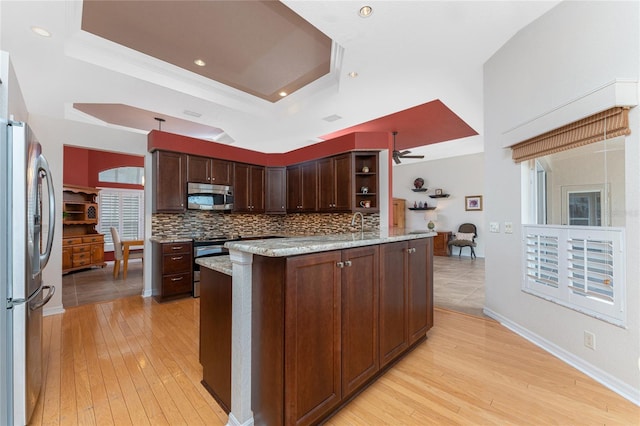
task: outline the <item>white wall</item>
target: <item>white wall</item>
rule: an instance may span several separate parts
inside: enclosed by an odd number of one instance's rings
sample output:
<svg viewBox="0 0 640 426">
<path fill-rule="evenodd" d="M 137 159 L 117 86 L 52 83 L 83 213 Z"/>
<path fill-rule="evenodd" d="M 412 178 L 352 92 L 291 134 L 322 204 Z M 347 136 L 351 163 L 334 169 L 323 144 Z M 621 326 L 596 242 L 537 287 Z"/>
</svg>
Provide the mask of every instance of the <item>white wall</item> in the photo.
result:
<svg viewBox="0 0 640 426">
<path fill-rule="evenodd" d="M 585 102 L 596 89 L 617 79 L 638 80 L 640 76 L 639 2 L 576 2 L 562 3 L 518 33 L 485 64 L 485 214 L 488 221 L 513 221 L 515 234 L 486 234 L 486 312 L 633 401 L 640 404 L 640 374 L 639 370 L 640 338 L 639 280 L 640 272 L 640 232 L 638 217 L 640 211 L 639 136 L 639 108 L 631 108 L 630 115 L 632 134 L 626 138 L 626 220 L 627 328 L 623 329 L 521 292 L 522 264 L 521 259 L 522 248 L 520 223 L 523 216 L 521 196 L 527 185 L 522 180 L 522 168 L 512 161 L 510 149 L 503 149 L 505 134 L 522 123 L 532 124 L 565 114 L 575 114 L 574 104 L 589 105 L 594 113 L 611 107 L 609 100 L 598 99 L 592 102 Z M 596 335 L 596 350 L 587 349 L 582 342 L 585 329 Z M 551 129 L 538 128 L 539 134 Z"/>
<path fill-rule="evenodd" d="M 404 160 L 405 164 L 393 166 L 393 197 L 406 199 L 407 207 L 412 207 L 414 202 L 428 202 L 429 206 L 436 206 L 437 219 L 436 230 L 455 232 L 462 223 L 470 222 L 476 225 L 478 234 L 476 251 L 477 257 L 484 257 L 484 247 L 486 236 L 485 216 L 484 211 L 465 211 L 465 196 L 478 195 L 484 195 L 484 157 L 483 153 L 472 154 L 430 161 L 408 163 L 412 160 Z M 427 223 L 424 211 L 412 211 L 407 209 L 405 213 L 406 228 L 413 229 L 426 229 Z M 424 178 L 428 192 L 412 192 L 413 182 L 418 177 Z M 431 199 L 428 194 L 433 194 L 436 188 L 443 189 L 444 193 L 450 194 L 449 198 Z M 470 256 L 470 250 L 463 250 L 463 256 Z"/>
<path fill-rule="evenodd" d="M 50 165 L 56 198 L 56 229 L 51 257 L 49 262 L 43 273 L 44 283 L 56 286 L 56 293 L 49 303 L 44 307 L 44 316 L 63 312 L 62 297 L 62 214 L 63 180 L 63 145 L 70 145 L 106 151 L 111 151 L 144 156 L 147 152 L 147 136 L 126 131 L 102 127 L 66 120 L 62 120 L 36 115 L 29 115 L 29 123 L 42 146 L 43 152 Z M 150 268 L 151 262 L 145 262 L 145 285 L 147 278 L 151 275 L 146 269 Z M 145 247 L 146 253 L 151 253 L 150 243 L 146 242 Z M 145 169 L 151 169 L 150 164 L 145 164 Z M 150 225 L 150 218 L 145 219 Z M 146 182 L 151 181 L 147 175 Z"/>
</svg>

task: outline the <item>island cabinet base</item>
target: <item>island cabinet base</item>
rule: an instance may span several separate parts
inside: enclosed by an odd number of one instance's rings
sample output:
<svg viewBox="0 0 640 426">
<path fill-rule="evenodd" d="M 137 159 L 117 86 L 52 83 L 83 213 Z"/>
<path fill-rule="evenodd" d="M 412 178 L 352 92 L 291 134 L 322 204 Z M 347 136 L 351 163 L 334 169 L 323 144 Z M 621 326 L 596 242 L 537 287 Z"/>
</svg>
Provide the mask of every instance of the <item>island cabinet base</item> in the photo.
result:
<svg viewBox="0 0 640 426">
<path fill-rule="evenodd" d="M 200 313 L 200 345 L 199 356 L 200 362 L 203 367 L 203 377 L 202 384 L 216 400 L 224 411 L 229 414 L 231 406 L 231 359 L 232 283 L 232 277 L 222 273 L 202 266 L 201 271 Z"/>
<path fill-rule="evenodd" d="M 383 373 L 392 364 L 426 338 L 426 332 L 432 323 L 432 282 L 429 278 L 432 270 L 432 238 L 426 238 L 403 243 L 395 249 L 401 249 L 403 275 L 391 277 L 381 254 L 386 244 L 360 247 L 288 257 L 272 257 L 254 256 L 252 270 L 252 384 L 251 406 L 255 425 L 314 425 L 329 417 Z M 391 339 L 396 328 L 404 344 L 382 363 L 380 345 L 381 319 L 391 316 L 402 324 L 385 330 L 385 339 Z M 382 301 L 381 288 L 388 292 L 396 285 L 401 295 L 400 300 Z M 381 277 L 381 271 L 386 271 L 387 278 Z"/>
</svg>

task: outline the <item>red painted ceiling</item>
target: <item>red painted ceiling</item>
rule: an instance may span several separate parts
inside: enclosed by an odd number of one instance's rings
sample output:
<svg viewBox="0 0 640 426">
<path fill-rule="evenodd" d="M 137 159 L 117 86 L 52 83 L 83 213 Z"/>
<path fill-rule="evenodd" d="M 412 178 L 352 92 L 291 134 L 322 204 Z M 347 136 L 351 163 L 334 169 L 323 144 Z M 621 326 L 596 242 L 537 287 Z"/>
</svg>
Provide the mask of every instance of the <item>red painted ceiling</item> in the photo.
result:
<svg viewBox="0 0 640 426">
<path fill-rule="evenodd" d="M 435 100 L 430 102 L 375 119 L 364 123 L 322 136 L 321 138 L 325 140 L 333 139 L 350 133 L 367 132 L 385 132 L 390 133 L 397 130 L 396 143 L 396 149 L 401 150 L 477 135 L 478 133 L 439 100 Z"/>
</svg>

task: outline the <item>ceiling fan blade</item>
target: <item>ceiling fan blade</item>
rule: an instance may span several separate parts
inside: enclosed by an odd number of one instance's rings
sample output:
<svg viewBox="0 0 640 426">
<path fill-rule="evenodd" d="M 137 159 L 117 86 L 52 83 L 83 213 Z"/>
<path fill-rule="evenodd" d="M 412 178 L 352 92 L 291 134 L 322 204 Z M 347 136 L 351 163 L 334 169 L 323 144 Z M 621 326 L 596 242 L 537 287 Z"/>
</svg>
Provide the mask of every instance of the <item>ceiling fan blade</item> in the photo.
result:
<svg viewBox="0 0 640 426">
<path fill-rule="evenodd" d="M 393 155 L 393 159 L 396 164 L 401 164 L 400 158 L 396 155 Z"/>
<path fill-rule="evenodd" d="M 423 159 L 424 157 L 424 155 L 402 155 L 401 158 L 406 158 Z"/>
<path fill-rule="evenodd" d="M 406 151 L 399 152 L 399 156 L 404 156 L 411 153 L 412 152 L 408 150 L 404 150 Z"/>
</svg>

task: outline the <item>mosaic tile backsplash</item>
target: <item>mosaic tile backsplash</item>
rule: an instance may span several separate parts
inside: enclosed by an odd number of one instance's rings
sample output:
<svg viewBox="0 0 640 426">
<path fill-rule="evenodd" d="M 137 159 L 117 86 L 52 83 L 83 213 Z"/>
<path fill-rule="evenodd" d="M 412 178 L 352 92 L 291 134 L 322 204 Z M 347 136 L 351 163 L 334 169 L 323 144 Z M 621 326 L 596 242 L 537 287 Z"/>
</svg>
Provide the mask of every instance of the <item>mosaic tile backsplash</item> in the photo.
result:
<svg viewBox="0 0 640 426">
<path fill-rule="evenodd" d="M 283 215 L 249 214 L 233 214 L 193 210 L 189 210 L 184 213 L 177 214 L 159 213 L 152 215 L 152 233 L 154 237 L 166 239 L 179 238 L 203 238 L 224 235 L 241 235 L 239 236 L 278 234 L 303 235 L 333 234 L 353 231 L 351 225 L 352 213 L 310 213 L 304 214 L 298 213 Z M 364 215 L 364 229 L 379 229 L 380 222 L 378 213 Z"/>
</svg>

